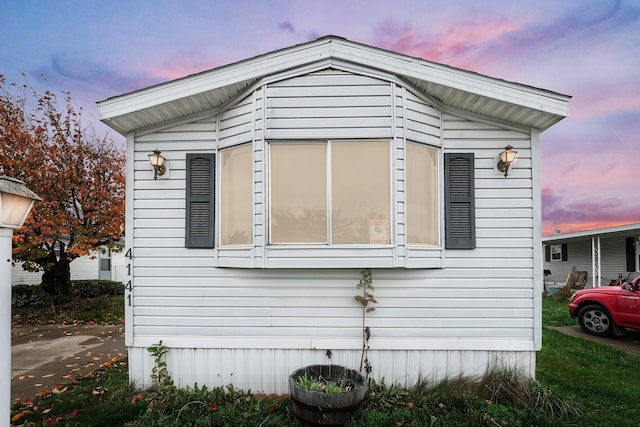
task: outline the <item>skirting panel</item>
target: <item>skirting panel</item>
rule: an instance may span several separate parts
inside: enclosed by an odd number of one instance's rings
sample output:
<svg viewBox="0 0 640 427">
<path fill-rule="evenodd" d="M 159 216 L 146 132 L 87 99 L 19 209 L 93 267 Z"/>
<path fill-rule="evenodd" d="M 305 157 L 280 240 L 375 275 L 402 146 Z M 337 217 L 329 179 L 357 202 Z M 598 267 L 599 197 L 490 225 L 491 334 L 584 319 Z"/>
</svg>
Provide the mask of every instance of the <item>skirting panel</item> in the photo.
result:
<svg viewBox="0 0 640 427">
<path fill-rule="evenodd" d="M 332 350 L 330 360 L 326 350 L 256 349 L 171 348 L 165 357 L 169 372 L 176 386 L 181 387 L 205 386 L 212 387 L 231 385 L 239 389 L 278 394 L 288 393 L 288 376 L 295 370 L 306 365 L 331 363 L 359 369 L 361 352 L 352 350 Z M 378 381 L 405 387 L 412 386 L 419 380 L 436 383 L 445 379 L 461 376 L 478 378 L 491 368 L 504 368 L 515 369 L 527 376 L 535 377 L 535 351 L 442 350 L 369 350 L 369 358 L 373 368 L 372 377 Z M 145 347 L 129 347 L 129 370 L 131 382 L 138 388 L 147 388 L 151 386 L 151 374 L 154 362 Z"/>
</svg>

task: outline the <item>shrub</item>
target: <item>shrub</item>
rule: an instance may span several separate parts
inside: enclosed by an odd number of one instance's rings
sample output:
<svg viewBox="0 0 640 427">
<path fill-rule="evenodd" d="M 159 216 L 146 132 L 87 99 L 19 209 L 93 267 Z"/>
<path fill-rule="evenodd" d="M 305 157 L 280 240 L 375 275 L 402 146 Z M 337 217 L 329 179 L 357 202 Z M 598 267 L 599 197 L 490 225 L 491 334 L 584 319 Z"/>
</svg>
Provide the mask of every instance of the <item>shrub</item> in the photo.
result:
<svg viewBox="0 0 640 427">
<path fill-rule="evenodd" d="M 78 280 L 72 282 L 71 293 L 72 299 L 91 299 L 103 296 L 119 296 L 124 294 L 124 289 L 122 283 L 108 280 Z M 50 297 L 41 285 L 16 285 L 12 287 L 12 308 L 41 308 L 51 306 Z"/>
<path fill-rule="evenodd" d="M 12 307 L 19 308 L 33 307 L 34 308 L 41 308 L 49 305 L 49 296 L 40 285 L 17 285 L 12 287 Z"/>
<path fill-rule="evenodd" d="M 124 291 L 123 284 L 120 282 L 108 280 L 102 280 L 92 279 L 90 280 L 80 280 L 72 281 L 72 289 L 71 287 L 72 298 L 79 299 L 86 299 L 95 298 L 101 296 L 108 296 L 123 295 Z"/>
</svg>

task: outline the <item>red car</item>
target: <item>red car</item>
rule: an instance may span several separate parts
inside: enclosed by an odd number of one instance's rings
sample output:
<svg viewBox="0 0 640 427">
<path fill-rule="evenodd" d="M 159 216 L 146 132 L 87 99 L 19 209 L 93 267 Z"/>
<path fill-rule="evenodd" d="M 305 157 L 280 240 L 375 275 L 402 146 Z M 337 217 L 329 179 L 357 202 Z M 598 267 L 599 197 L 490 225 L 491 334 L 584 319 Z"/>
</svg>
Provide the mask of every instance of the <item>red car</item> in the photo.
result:
<svg viewBox="0 0 640 427">
<path fill-rule="evenodd" d="M 624 335 L 624 328 L 640 330 L 640 276 L 630 282 L 626 282 L 619 286 L 598 287 L 594 288 L 579 290 L 572 297 L 569 304 L 569 311 L 571 316 L 578 319 L 580 326 L 586 333 L 597 336 Z"/>
</svg>

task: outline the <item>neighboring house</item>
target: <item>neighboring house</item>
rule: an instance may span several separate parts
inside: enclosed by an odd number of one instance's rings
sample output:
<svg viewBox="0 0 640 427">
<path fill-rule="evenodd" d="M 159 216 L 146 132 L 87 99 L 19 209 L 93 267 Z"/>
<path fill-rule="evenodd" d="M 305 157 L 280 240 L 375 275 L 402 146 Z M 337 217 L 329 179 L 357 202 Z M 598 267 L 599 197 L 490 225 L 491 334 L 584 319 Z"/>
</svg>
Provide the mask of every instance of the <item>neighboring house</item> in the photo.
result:
<svg viewBox="0 0 640 427">
<path fill-rule="evenodd" d="M 117 252 L 106 249 L 104 254 L 100 251 L 93 251 L 88 255 L 77 258 L 71 262 L 70 266 L 71 280 L 78 280 L 97 279 L 119 281 L 124 283 L 125 273 L 125 259 L 122 251 Z M 12 285 L 37 285 L 41 283 L 43 272 L 31 272 L 23 270 L 21 262 L 16 262 L 12 269 Z"/>
<path fill-rule="evenodd" d="M 369 352 L 375 378 L 402 385 L 463 375 L 481 375 L 491 366 L 512 366 L 533 377 L 541 336 L 542 269 L 539 134 L 568 115 L 568 96 L 462 70 L 330 36 L 98 102 L 101 121 L 127 137 L 126 247 L 127 251 L 126 330 L 131 382 L 148 387 L 153 361 L 146 348 L 161 341 L 168 347 L 168 369 L 177 386 L 230 384 L 246 390 L 287 393 L 289 373 L 301 366 L 328 361 L 327 350 L 332 350 L 332 363 L 359 367 L 362 331 L 359 305 L 354 301 L 361 268 L 372 268 L 377 306 L 367 321 L 372 333 Z M 500 153 L 510 144 L 519 152 L 508 177 L 496 167 Z M 166 172 L 155 179 L 148 157 L 157 148 L 166 159 Z"/>
<path fill-rule="evenodd" d="M 595 287 L 608 285 L 622 275 L 623 279 L 637 277 L 640 273 L 640 224 L 632 224 L 564 234 L 560 233 L 542 238 L 545 259 L 544 268 L 548 273 L 544 282 L 558 286 L 565 283 L 568 276 L 573 270 L 580 271 L 586 271 L 588 275 L 586 287 Z"/>
</svg>

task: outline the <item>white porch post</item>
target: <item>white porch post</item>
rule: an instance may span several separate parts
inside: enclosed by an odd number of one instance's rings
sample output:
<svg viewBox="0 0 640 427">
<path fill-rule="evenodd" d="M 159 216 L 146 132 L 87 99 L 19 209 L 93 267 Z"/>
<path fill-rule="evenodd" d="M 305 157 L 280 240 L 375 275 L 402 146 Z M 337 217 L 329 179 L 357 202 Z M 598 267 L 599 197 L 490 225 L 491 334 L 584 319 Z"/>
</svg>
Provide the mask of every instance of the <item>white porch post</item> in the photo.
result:
<svg viewBox="0 0 640 427">
<path fill-rule="evenodd" d="M 0 324 L 3 332 L 0 333 L 0 357 L 2 368 L 0 375 L 0 425 L 6 425 L 10 419 L 11 393 L 11 300 L 12 293 L 11 280 L 12 268 L 11 270 L 12 240 L 13 230 L 9 228 L 0 228 Z"/>
<path fill-rule="evenodd" d="M 0 176 L 0 321 L 0 339 L 0 360 L 3 366 L 0 370 L 0 426 L 8 425 L 10 417 L 11 395 L 11 305 L 12 289 L 11 276 L 12 242 L 13 230 L 22 227 L 35 201 L 41 201 L 42 199 L 26 187 L 22 181 L 6 176 Z"/>
<path fill-rule="evenodd" d="M 600 236 L 598 235 L 592 237 L 592 269 L 593 287 L 601 287 L 601 259 L 600 252 L 601 248 L 600 243 Z"/>
</svg>

